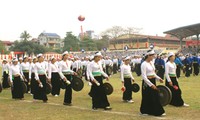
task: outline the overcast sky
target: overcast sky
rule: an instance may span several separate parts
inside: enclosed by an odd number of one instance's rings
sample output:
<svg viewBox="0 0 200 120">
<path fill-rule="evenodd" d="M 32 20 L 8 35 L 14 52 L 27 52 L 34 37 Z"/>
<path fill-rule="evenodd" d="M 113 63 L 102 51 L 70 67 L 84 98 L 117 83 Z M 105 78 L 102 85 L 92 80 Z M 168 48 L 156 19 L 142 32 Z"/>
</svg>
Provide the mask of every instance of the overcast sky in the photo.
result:
<svg viewBox="0 0 200 120">
<path fill-rule="evenodd" d="M 163 35 L 163 32 L 177 27 L 193 24 L 200 23 L 200 0 L 0 0 L 0 40 L 14 40 L 19 39 L 21 33 L 25 30 L 27 30 L 33 38 L 38 38 L 37 37 L 42 31 L 57 33 L 63 38 L 67 31 L 72 31 L 76 36 L 80 31 L 80 26 L 83 25 L 83 30 L 94 30 L 97 35 L 108 28 L 116 25 L 125 27 L 128 26 L 143 28 L 142 33 L 152 35 Z M 84 22 L 79 22 L 77 18 L 80 15 L 84 15 L 86 18 Z"/>
</svg>

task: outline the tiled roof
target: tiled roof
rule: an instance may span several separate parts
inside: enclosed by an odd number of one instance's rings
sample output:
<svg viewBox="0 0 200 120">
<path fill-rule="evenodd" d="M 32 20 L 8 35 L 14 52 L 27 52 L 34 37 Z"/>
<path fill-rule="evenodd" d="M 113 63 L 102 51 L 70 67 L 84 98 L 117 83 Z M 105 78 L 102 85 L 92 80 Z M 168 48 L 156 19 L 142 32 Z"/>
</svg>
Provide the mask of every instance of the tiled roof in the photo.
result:
<svg viewBox="0 0 200 120">
<path fill-rule="evenodd" d="M 45 32 L 41 33 L 40 35 L 44 35 L 50 37 L 59 37 L 59 38 L 61 37 L 57 34 L 55 33 L 43 33 Z"/>
<path fill-rule="evenodd" d="M 7 41 L 2 41 L 3 44 L 10 45 L 14 43 L 15 42 Z"/>
<path fill-rule="evenodd" d="M 132 38 L 148 39 L 147 38 L 151 39 L 166 40 L 174 41 L 178 41 L 180 40 L 176 37 L 172 37 L 174 36 L 167 35 L 163 37 L 164 36 L 157 36 L 147 35 L 136 34 L 132 35 L 123 35 L 117 38 L 116 40 L 128 40 Z M 182 40 L 185 41 L 185 39 Z"/>
</svg>

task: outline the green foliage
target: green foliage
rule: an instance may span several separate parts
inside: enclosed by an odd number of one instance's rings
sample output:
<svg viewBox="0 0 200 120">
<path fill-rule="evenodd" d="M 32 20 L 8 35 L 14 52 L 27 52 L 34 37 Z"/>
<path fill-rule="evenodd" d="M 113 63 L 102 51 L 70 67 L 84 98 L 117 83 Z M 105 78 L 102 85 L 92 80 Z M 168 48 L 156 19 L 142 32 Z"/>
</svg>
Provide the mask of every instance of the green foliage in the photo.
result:
<svg viewBox="0 0 200 120">
<path fill-rule="evenodd" d="M 25 32 L 21 33 L 20 37 L 21 39 L 26 41 L 30 39 L 28 38 L 31 38 L 31 36 L 27 31 L 23 31 Z"/>
<path fill-rule="evenodd" d="M 82 41 L 80 41 L 77 37 L 72 34 L 72 32 L 67 32 L 66 37 L 64 39 L 64 46 L 63 51 L 81 51 L 79 50 L 84 49 L 86 51 L 91 51 L 100 50 L 105 47 L 108 48 L 109 40 L 108 36 L 102 36 L 102 39 L 100 40 L 94 40 L 86 36 L 84 37 Z"/>
<path fill-rule="evenodd" d="M 29 54 L 33 53 L 38 54 L 39 53 L 43 53 L 49 50 L 44 46 L 40 45 L 39 45 L 30 41 L 23 40 L 25 41 L 15 41 L 14 44 L 10 49 L 12 51 L 18 51 L 27 52 Z"/>
<path fill-rule="evenodd" d="M 78 38 L 71 33 L 73 32 L 67 32 L 66 37 L 64 39 L 64 46 L 63 51 L 67 51 L 65 50 L 70 51 L 77 51 L 81 48 L 79 48 L 80 42 Z"/>
<path fill-rule="evenodd" d="M 95 41 L 95 42 L 97 46 L 97 50 L 102 50 L 104 48 L 108 48 L 109 44 L 109 39 L 102 37 L 102 39 L 98 40 Z"/>
<path fill-rule="evenodd" d="M 80 48 L 85 50 L 88 51 L 93 51 L 97 50 L 97 46 L 94 40 L 91 39 L 87 37 L 86 37 L 81 41 Z"/>
</svg>

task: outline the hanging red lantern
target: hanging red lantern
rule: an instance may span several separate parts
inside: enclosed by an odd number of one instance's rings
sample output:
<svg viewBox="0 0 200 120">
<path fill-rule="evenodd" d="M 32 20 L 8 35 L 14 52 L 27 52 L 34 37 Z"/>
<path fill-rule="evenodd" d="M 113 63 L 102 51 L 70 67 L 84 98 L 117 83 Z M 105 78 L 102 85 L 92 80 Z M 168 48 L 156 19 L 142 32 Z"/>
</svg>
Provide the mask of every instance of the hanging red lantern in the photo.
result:
<svg viewBox="0 0 200 120">
<path fill-rule="evenodd" d="M 85 19 L 85 17 L 81 15 L 78 17 L 79 22 L 80 21 L 84 21 Z"/>
</svg>

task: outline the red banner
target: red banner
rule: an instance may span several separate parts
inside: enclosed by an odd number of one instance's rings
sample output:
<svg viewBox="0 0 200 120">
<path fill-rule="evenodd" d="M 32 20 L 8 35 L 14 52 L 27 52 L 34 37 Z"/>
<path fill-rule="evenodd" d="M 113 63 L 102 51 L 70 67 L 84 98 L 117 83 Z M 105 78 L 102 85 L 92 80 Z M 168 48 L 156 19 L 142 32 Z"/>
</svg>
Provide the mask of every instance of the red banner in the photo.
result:
<svg viewBox="0 0 200 120">
<path fill-rule="evenodd" d="M 193 46 L 200 45 L 200 39 L 199 41 L 195 40 L 189 40 L 191 41 L 186 41 L 186 46 Z"/>
</svg>

